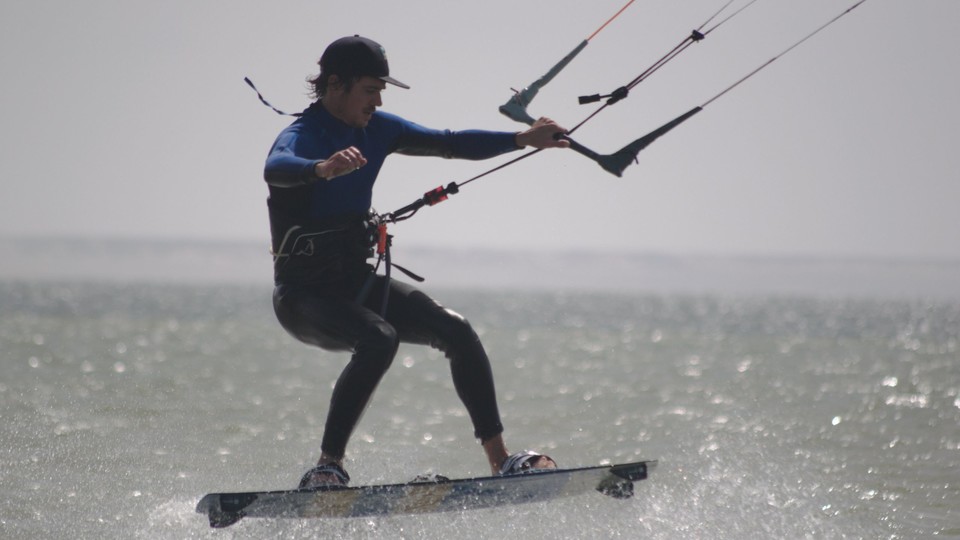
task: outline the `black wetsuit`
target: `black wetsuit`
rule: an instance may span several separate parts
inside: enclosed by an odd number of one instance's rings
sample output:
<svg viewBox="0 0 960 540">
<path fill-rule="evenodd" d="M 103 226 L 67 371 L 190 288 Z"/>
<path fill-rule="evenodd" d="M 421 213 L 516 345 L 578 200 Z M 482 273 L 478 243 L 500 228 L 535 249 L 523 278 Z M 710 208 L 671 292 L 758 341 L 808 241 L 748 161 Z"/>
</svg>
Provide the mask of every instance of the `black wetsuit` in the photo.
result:
<svg viewBox="0 0 960 540">
<path fill-rule="evenodd" d="M 335 384 L 321 449 L 330 456 L 343 457 L 350 436 L 375 389 L 394 358 L 400 341 L 428 345 L 445 352 L 450 362 L 454 385 L 472 420 L 477 438 L 484 441 L 502 432 L 490 363 L 477 335 L 466 320 L 408 284 L 390 280 L 386 316 L 380 315 L 385 277 L 375 276 L 366 259 L 371 255 L 371 232 L 367 223 L 373 185 L 386 156 L 393 152 L 480 160 L 517 149 L 514 133 L 476 131 L 451 132 L 428 129 L 378 110 L 365 128 L 351 128 L 328 113 L 319 103 L 315 103 L 279 135 L 266 162 L 265 177 L 270 189 L 269 207 L 275 262 L 274 306 L 279 321 L 297 340 L 329 350 L 353 352 L 352 357 Z M 368 163 L 355 172 L 327 181 L 315 177 L 315 163 L 353 145 L 359 149 Z M 360 292 L 368 279 L 372 279 L 370 292 L 360 299 Z"/>
</svg>

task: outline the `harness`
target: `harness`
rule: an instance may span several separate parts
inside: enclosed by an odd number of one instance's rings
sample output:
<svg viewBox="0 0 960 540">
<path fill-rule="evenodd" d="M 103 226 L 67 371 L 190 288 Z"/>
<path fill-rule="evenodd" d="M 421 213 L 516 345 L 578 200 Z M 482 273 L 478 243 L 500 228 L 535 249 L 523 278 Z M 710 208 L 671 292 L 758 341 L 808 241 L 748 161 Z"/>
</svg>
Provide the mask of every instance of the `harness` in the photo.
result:
<svg viewBox="0 0 960 540">
<path fill-rule="evenodd" d="M 392 235 L 387 232 L 387 223 L 395 220 L 392 213 L 379 214 L 372 210 L 367 215 L 335 225 L 320 227 L 293 225 L 287 229 L 278 247 L 272 251 L 275 268 L 281 271 L 289 262 L 300 258 L 327 257 L 326 261 L 317 264 L 322 268 L 310 267 L 309 272 L 322 272 L 324 262 L 334 265 L 346 259 L 356 258 L 365 260 L 375 256 L 376 260 L 371 273 L 366 277 L 355 299 L 357 303 L 363 304 L 368 298 L 380 267 L 384 267 L 385 286 L 380 308 L 380 315 L 385 317 L 389 295 L 389 284 L 394 266 L 409 278 L 422 283 L 424 278 L 393 262 L 391 257 Z"/>
</svg>

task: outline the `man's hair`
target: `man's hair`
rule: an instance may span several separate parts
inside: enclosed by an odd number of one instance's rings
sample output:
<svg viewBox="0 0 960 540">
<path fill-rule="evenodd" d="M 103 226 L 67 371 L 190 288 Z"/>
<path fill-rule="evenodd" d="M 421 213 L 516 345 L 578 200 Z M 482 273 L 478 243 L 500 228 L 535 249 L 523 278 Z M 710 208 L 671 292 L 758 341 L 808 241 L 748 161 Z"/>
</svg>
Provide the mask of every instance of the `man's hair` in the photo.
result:
<svg viewBox="0 0 960 540">
<path fill-rule="evenodd" d="M 328 89 L 330 77 L 336 74 L 321 72 L 317 76 L 306 79 L 311 90 L 310 96 L 315 99 L 321 99 L 326 93 Z M 346 76 L 338 75 L 338 77 L 345 86 L 345 91 L 349 92 L 353 86 L 360 78 L 356 76 Z"/>
</svg>

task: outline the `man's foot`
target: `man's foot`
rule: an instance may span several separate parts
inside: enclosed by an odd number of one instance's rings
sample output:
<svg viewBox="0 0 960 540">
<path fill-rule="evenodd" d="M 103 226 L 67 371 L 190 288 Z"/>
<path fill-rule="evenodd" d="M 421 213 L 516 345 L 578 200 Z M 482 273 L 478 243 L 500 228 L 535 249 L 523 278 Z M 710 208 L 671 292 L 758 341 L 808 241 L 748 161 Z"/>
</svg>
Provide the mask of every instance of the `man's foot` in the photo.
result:
<svg viewBox="0 0 960 540">
<path fill-rule="evenodd" d="M 336 463 L 331 462 L 326 464 L 319 465 L 306 472 L 300 481 L 298 489 L 307 489 L 328 486 L 337 486 L 346 487 L 351 479 L 348 474 L 342 467 Z"/>
<path fill-rule="evenodd" d="M 527 450 L 509 456 L 500 467 L 499 475 L 505 475 L 522 474 L 538 472 L 545 470 L 558 468 L 556 463 L 552 458 Z"/>
</svg>

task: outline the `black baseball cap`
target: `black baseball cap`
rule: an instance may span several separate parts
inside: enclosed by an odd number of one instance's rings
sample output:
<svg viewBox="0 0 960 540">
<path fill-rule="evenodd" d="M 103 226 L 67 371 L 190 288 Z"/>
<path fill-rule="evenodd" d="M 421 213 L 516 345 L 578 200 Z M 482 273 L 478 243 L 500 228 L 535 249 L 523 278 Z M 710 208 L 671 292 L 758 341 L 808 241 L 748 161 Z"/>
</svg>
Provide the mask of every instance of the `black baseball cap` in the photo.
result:
<svg viewBox="0 0 960 540">
<path fill-rule="evenodd" d="M 340 38 L 329 45 L 321 56 L 319 63 L 322 72 L 344 76 L 370 76 L 378 78 L 383 81 L 408 90 L 409 86 L 389 76 L 389 69 L 385 51 L 381 45 L 370 39 L 355 35 L 348 37 Z"/>
</svg>

